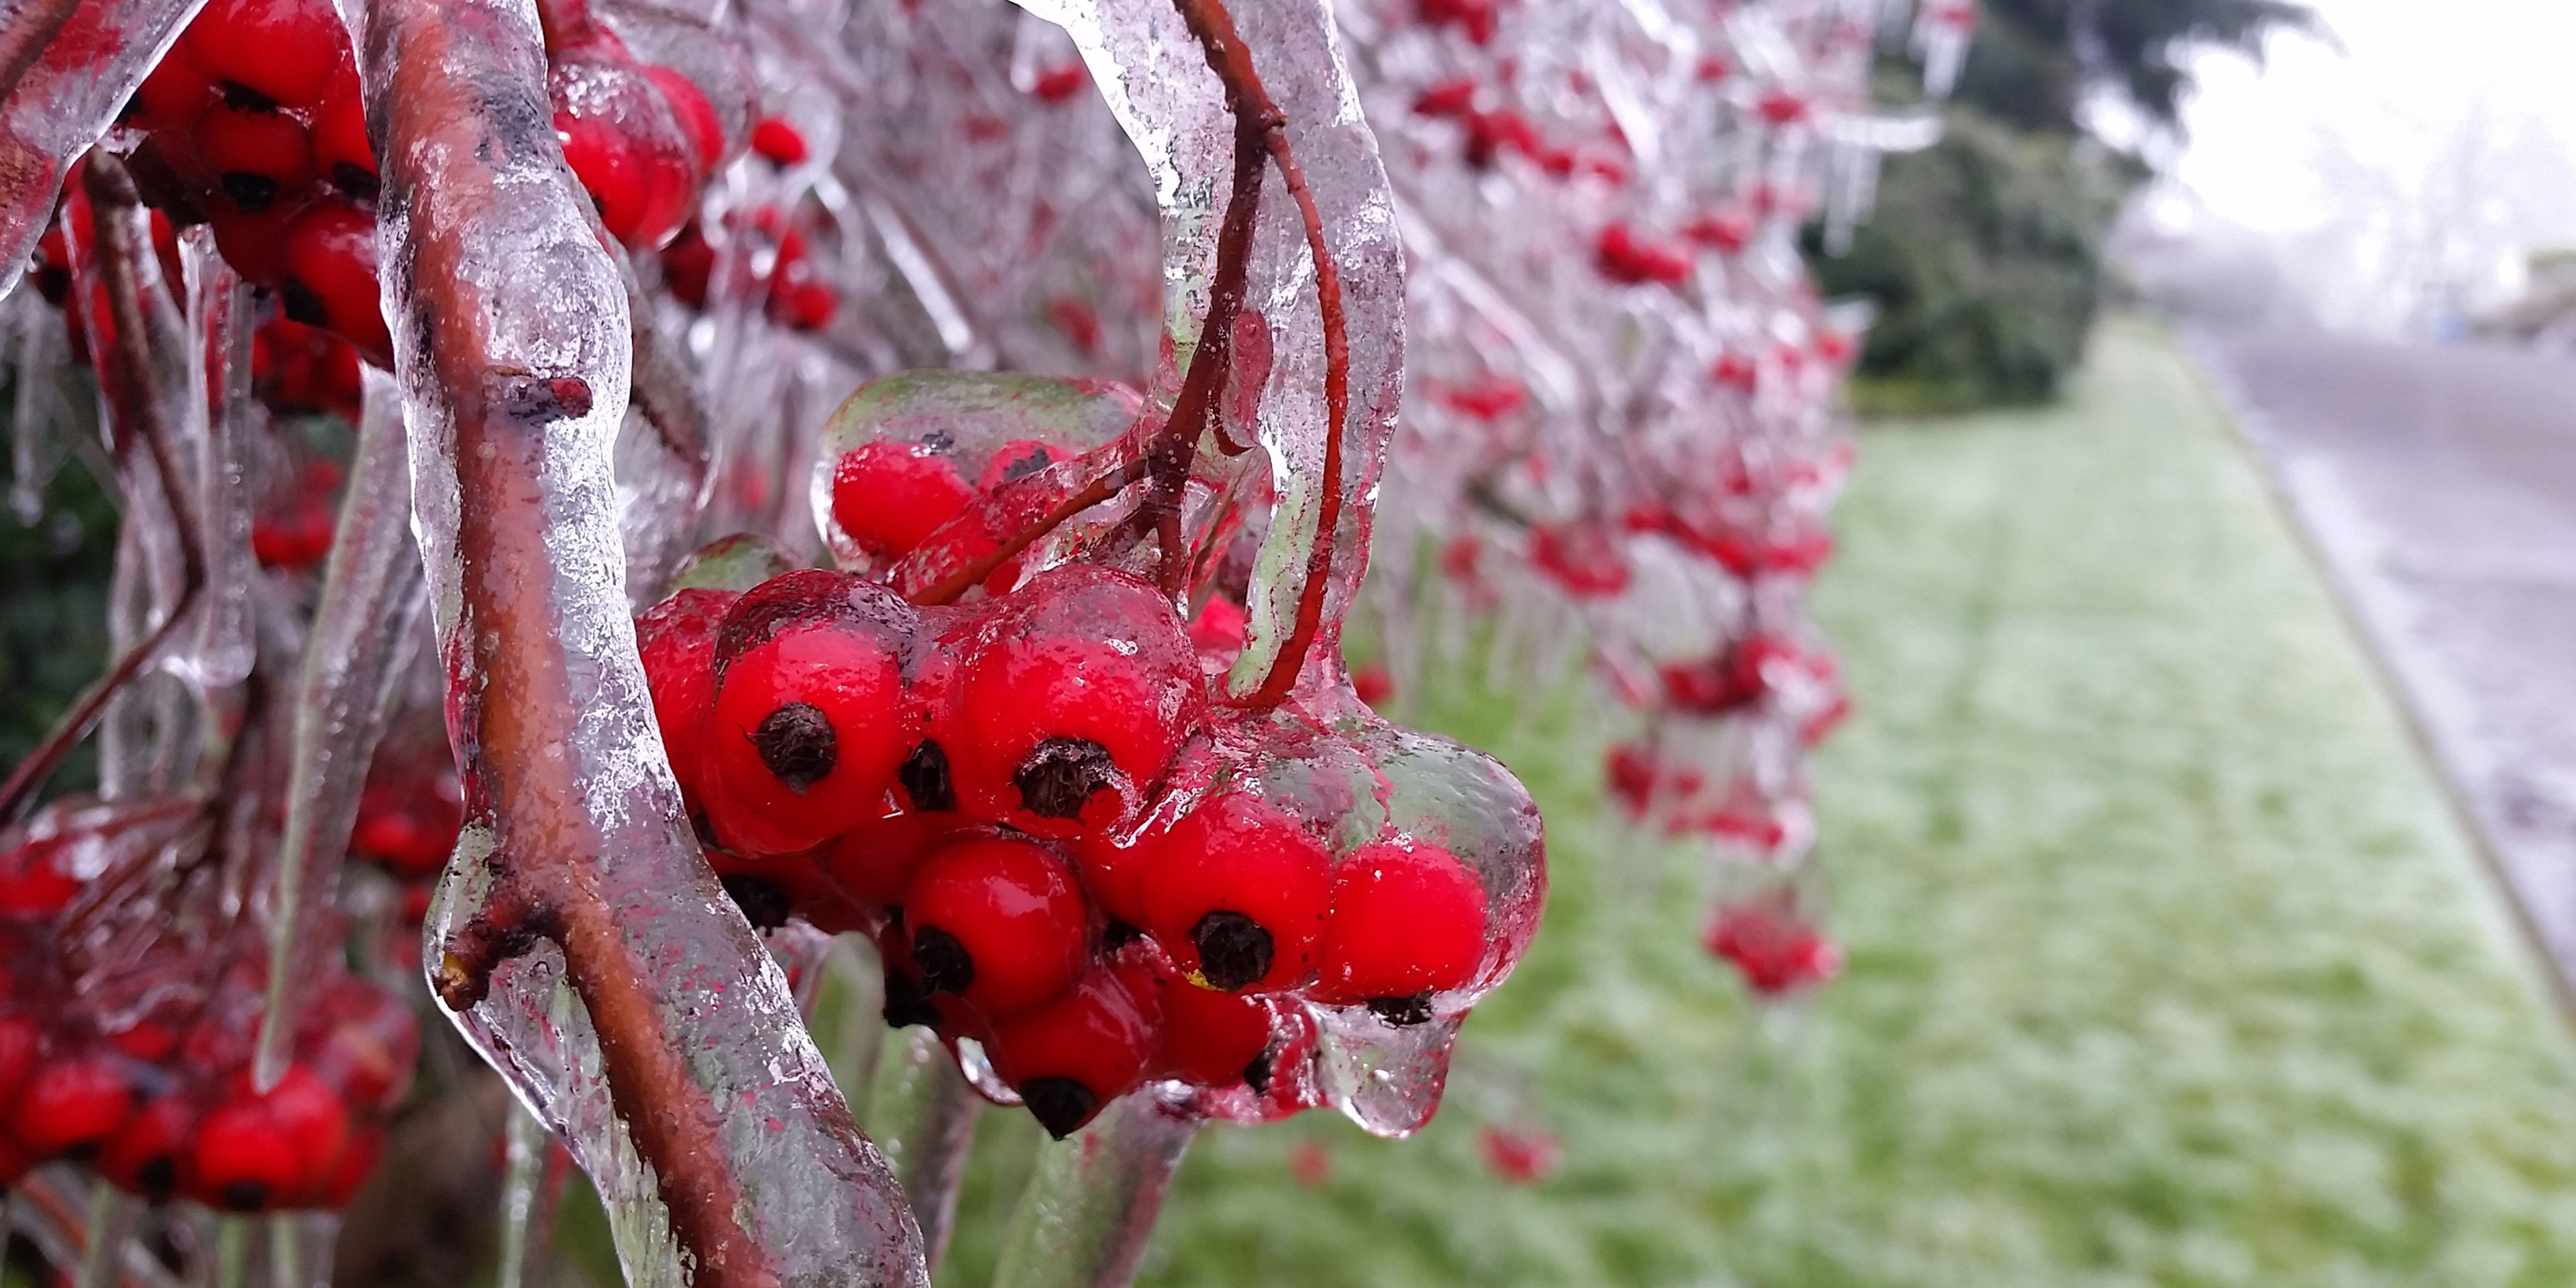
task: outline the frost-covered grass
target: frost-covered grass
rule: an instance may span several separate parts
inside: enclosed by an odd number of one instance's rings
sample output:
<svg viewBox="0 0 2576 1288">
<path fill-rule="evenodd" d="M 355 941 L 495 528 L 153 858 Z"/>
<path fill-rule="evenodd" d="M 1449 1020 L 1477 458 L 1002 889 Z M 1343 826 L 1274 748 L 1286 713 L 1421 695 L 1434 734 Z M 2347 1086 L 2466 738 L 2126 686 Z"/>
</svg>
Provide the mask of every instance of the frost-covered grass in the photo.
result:
<svg viewBox="0 0 2576 1288">
<path fill-rule="evenodd" d="M 1599 724 L 1571 705 L 1515 715 L 1494 699 L 1431 694 L 1415 720 L 1491 744 L 1524 774 L 1551 818 L 1557 891 L 1534 955 L 1468 1027 L 1450 1107 L 1414 1142 L 1378 1143 L 1322 1113 L 1264 1131 L 1213 1130 L 1187 1163 L 1147 1266 L 1149 1285 L 1949 1285 L 2002 1288 L 2133 1285 L 2557 1285 L 2576 1280 L 2576 1090 L 2568 1040 L 2386 696 L 2208 400 L 2162 338 L 2136 325 L 2111 327 L 2066 407 L 1890 426 L 1869 433 L 1818 609 L 1846 656 L 1859 707 L 1819 766 L 1824 843 L 1851 970 L 1807 1012 L 1758 1016 L 1694 942 L 1693 875 L 1678 866 L 1663 877 L 1596 818 Z M 1005 1195 L 1035 1140 L 1018 1116 L 992 1115 L 945 1285 L 983 1284 Z M 1535 1107 L 1564 1139 L 1564 1165 L 1536 1188 L 1508 1188 L 1480 1165 L 1475 1128 L 1518 1101 Z M 1287 1158 L 1307 1141 L 1330 1151 L 1331 1179 L 1313 1189 L 1292 1182 Z"/>
</svg>

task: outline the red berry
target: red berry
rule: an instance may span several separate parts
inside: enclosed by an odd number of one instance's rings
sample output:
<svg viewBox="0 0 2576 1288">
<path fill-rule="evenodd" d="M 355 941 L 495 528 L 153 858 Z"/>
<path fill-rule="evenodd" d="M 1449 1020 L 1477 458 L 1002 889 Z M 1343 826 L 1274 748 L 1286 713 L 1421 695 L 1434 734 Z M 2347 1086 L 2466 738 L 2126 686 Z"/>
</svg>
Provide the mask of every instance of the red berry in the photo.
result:
<svg viewBox="0 0 2576 1288">
<path fill-rule="evenodd" d="M 103 1052 L 67 1053 L 50 1051 L 32 1072 L 9 1113 L 8 1133 L 38 1156 L 52 1157 L 97 1147 L 123 1127 L 134 1111 L 134 1090 L 117 1058 Z"/>
<path fill-rule="evenodd" d="M 1069 842 L 1080 878 L 1087 893 L 1111 917 L 1141 931 L 1148 920 L 1145 898 L 1145 873 L 1154 860 L 1159 839 L 1152 834 L 1123 843 L 1105 832 L 1080 834 Z"/>
<path fill-rule="evenodd" d="M 1030 831 L 1058 835 L 1113 825 L 1151 790 L 1198 721 L 1204 696 L 1196 655 L 1172 605 L 1152 586 L 1130 575 L 1087 565 L 1067 565 L 1043 572 L 1005 599 L 961 659 L 951 752 L 962 809 Z"/>
<path fill-rule="evenodd" d="M 1488 1168 L 1500 1179 L 1509 1184 L 1523 1186 L 1536 1184 L 1554 1171 L 1561 1153 L 1554 1135 L 1538 1129 L 1509 1129 L 1488 1123 L 1479 1132 L 1479 1149 Z"/>
<path fill-rule="evenodd" d="M 996 449 L 979 474 L 976 485 L 980 491 L 989 491 L 1046 469 L 1071 457 L 1066 451 L 1038 440 L 1013 440 Z"/>
<path fill-rule="evenodd" d="M 1677 247 L 1642 239 L 1624 224 L 1613 223 L 1602 230 L 1596 245 L 1595 266 L 1602 275 L 1614 282 L 1626 285 L 1655 283 L 1676 287 L 1687 279 L 1693 265 L 1687 252 Z"/>
<path fill-rule="evenodd" d="M 871 442 L 844 454 L 835 465 L 832 486 L 833 521 L 863 550 L 881 560 L 901 557 L 962 511 L 973 497 L 945 443 L 887 441 Z"/>
<path fill-rule="evenodd" d="M 315 1205 L 326 1209 L 339 1210 L 348 1207 L 360 1188 L 373 1172 L 382 1151 L 384 1132 L 381 1128 L 369 1128 L 353 1134 L 334 1173 L 326 1179 L 315 1196 Z"/>
<path fill-rule="evenodd" d="M 213 81 L 186 56 L 184 43 L 172 49 L 138 87 L 124 109 L 123 120 L 132 127 L 149 133 L 183 129 L 218 99 Z"/>
<path fill-rule="evenodd" d="M 295 497 L 280 508 L 260 515 L 253 525 L 250 544 L 255 557 L 262 566 L 297 571 L 308 570 L 324 562 L 335 536 L 336 517 L 329 507 L 310 497 Z"/>
<path fill-rule="evenodd" d="M 0 916 L 25 917 L 46 917 L 62 911 L 80 893 L 86 883 L 63 866 L 80 836 L 74 834 L 28 840 L 0 855 Z"/>
<path fill-rule="evenodd" d="M 688 145 L 697 173 L 689 184 L 690 195 L 694 197 L 699 177 L 714 170 L 724 158 L 725 144 L 722 124 L 708 98 L 693 81 L 675 69 L 664 66 L 646 66 L 643 70 L 644 77 L 661 91 L 673 117 Z"/>
<path fill-rule="evenodd" d="M 841 614 L 791 624 L 724 661 L 714 704 L 702 721 L 701 784 L 708 819 L 725 845 L 754 856 L 805 851 L 883 813 L 901 767 L 922 739 L 921 723 L 905 696 L 897 652 L 910 646 L 886 621 L 909 610 L 886 589 L 833 574 L 822 574 L 823 584 L 856 600 L 891 600 L 876 620 Z M 737 602 L 718 647 L 720 660 L 739 623 L 768 609 L 756 592 Z"/>
<path fill-rule="evenodd" d="M 1088 83 L 1087 71 L 1079 62 L 1065 64 L 1040 72 L 1031 84 L 1031 94 L 1042 101 L 1052 104 L 1068 101 Z"/>
<path fill-rule="evenodd" d="M 377 195 L 380 183 L 378 166 L 373 154 L 357 89 L 354 80 L 345 93 L 333 93 L 315 113 L 310 132 L 314 171 L 352 198 L 371 200 Z"/>
<path fill-rule="evenodd" d="M 832 286 L 816 281 L 790 281 L 783 276 L 773 283 L 769 312 L 773 318 L 795 330 L 803 332 L 818 332 L 828 328 L 839 311 L 839 294 Z"/>
<path fill-rule="evenodd" d="M 1086 1124 L 1103 1106 L 1141 1083 L 1154 1036 L 1134 997 L 1113 972 L 1096 970 L 1051 1004 L 999 1024 L 986 1044 L 995 1072 L 1020 1095 L 1029 1111 L 1054 1138 L 1062 1139 Z"/>
<path fill-rule="evenodd" d="M 663 280 L 673 297 L 694 309 L 705 309 L 717 253 L 693 221 L 662 252 Z"/>
<path fill-rule="evenodd" d="M 332 84 L 335 70 L 350 54 L 348 34 L 329 0 L 209 0 L 181 39 L 190 60 L 214 81 L 244 90 L 270 104 L 302 107 L 316 102 Z"/>
<path fill-rule="evenodd" d="M 1163 1067 L 1173 1076 L 1210 1089 L 1247 1083 L 1257 1093 L 1266 1091 L 1270 1081 L 1273 1014 L 1271 1003 L 1261 998 L 1213 991 L 1176 978 L 1164 983 L 1160 999 L 1163 1022 Z"/>
<path fill-rule="evenodd" d="M 282 193 L 308 182 L 313 176 L 311 141 L 305 128 L 292 118 L 270 110 L 249 110 L 221 104 L 209 108 L 197 121 L 192 134 L 198 153 L 225 195 L 244 210 L 255 212 L 267 209 Z"/>
<path fill-rule="evenodd" d="M 1079 975 L 1088 949 L 1088 911 L 1078 884 L 1063 862 L 1044 847 L 1024 840 L 997 838 L 964 842 L 935 855 L 912 875 L 903 903 L 913 959 L 933 992 L 953 994 L 989 1016 L 1000 1016 L 1028 1008 L 1062 992 Z"/>
<path fill-rule="evenodd" d="M 1625 553 L 1612 535 L 1596 525 L 1541 525 L 1530 530 L 1530 562 L 1571 594 L 1585 598 L 1611 598 L 1625 592 L 1631 576 Z"/>
<path fill-rule="evenodd" d="M 1181 968 L 1221 990 L 1262 992 L 1296 988 L 1314 979 L 1332 885 L 1329 851 L 1296 818 L 1249 792 L 1229 792 L 1205 803 L 1173 827 L 1158 844 L 1142 885 L 1148 930 Z"/>
<path fill-rule="evenodd" d="M 289 1067 L 278 1083 L 265 1093 L 253 1092 L 247 1074 L 236 1075 L 225 1099 L 207 1113 L 191 1151 L 188 1181 L 193 1196 L 231 1211 L 248 1212 L 298 1204 L 335 1177 L 350 1136 L 347 1108 L 312 1071 L 298 1064 Z"/>
<path fill-rule="evenodd" d="M 306 207 L 298 200 L 282 200 L 259 212 L 244 211 L 226 199 L 209 199 L 204 210 L 222 256 L 243 278 L 262 285 L 276 285 L 286 276 L 290 229 Z M 291 316 L 302 310 L 297 320 L 318 326 L 326 321 L 317 298 L 300 301 L 290 295 L 285 303 Z"/>
<path fill-rule="evenodd" d="M 952 811 L 932 814 L 908 813 L 862 822 L 843 836 L 821 860 L 824 870 L 845 897 L 863 908 L 901 905 L 912 877 L 930 857 L 954 842 L 961 824 Z M 922 746 L 936 749 L 936 744 L 925 742 Z"/>
<path fill-rule="evenodd" d="M 158 1202 L 172 1197 L 181 1185 L 181 1169 L 197 1127 L 197 1107 L 187 1095 L 172 1093 L 152 1101 L 105 1144 L 94 1164 L 101 1175 L 122 1188 Z"/>
<path fill-rule="evenodd" d="M 15 1097 L 35 1066 L 41 1045 L 40 1035 L 34 1023 L 21 1015 L 0 1015 L 0 1105 L 6 1105 Z"/>
<path fill-rule="evenodd" d="M 391 367 L 391 340 L 381 309 L 377 277 L 375 219 L 339 198 L 319 201 L 296 222 L 288 236 L 282 292 L 287 316 L 306 324 L 325 326 L 350 342 L 380 367 Z"/>
<path fill-rule="evenodd" d="M 782 118 L 768 117 L 756 123 L 751 134 L 750 145 L 753 151 L 774 164 L 784 167 L 802 163 L 808 157 L 808 147 L 801 133 L 793 124 Z"/>
<path fill-rule="evenodd" d="M 1445 849 L 1421 842 L 1377 842 L 1361 848 L 1334 869 L 1331 912 L 1325 930 L 1321 979 L 1312 996 L 1330 1005 L 1365 1003 L 1393 1024 L 1428 1020 L 1430 995 L 1467 984 L 1483 955 L 1487 914 L 1484 890 L 1478 878 Z"/>
<path fill-rule="evenodd" d="M 658 725 L 675 776 L 692 813 L 702 808 L 701 791 L 705 757 L 702 730 L 716 695 L 714 663 L 717 638 L 725 613 L 740 596 L 735 592 L 704 588 L 682 589 L 645 613 L 636 623 L 639 650 Z"/>
<path fill-rule="evenodd" d="M 553 121 L 567 164 L 595 203 L 603 229 L 630 248 L 647 249 L 666 243 L 686 220 L 698 186 L 687 132 L 667 106 L 667 97 L 640 68 L 601 56 L 557 60 L 549 77 L 556 108 Z"/>
</svg>

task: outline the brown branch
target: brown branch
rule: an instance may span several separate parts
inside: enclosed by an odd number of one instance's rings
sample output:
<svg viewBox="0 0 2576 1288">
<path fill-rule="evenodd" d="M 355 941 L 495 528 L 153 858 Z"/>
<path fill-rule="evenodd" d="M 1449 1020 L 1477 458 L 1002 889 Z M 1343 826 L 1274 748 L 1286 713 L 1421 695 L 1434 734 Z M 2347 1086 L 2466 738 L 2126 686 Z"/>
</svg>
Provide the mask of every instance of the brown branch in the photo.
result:
<svg viewBox="0 0 2576 1288">
<path fill-rule="evenodd" d="M 204 585 L 206 563 L 193 498 L 181 466 L 155 378 L 137 260 L 141 253 L 129 216 L 140 204 L 130 177 L 112 155 L 94 152 L 83 167 L 85 193 L 90 203 L 94 251 L 116 336 L 97 367 L 122 430 L 140 432 L 171 517 L 182 560 L 183 585 L 177 602 L 144 639 L 125 651 L 101 678 L 86 689 L 38 746 L 18 762 L 0 787 L 0 826 L 18 819 L 65 756 L 88 734 L 116 694 L 138 677 L 192 613 Z"/>
<path fill-rule="evenodd" d="M 561 948 L 565 972 L 594 1029 L 612 1107 L 656 1185 L 678 1247 L 693 1263 L 693 1288 L 771 1288 L 776 1282 L 757 1243 L 739 1223 L 743 1189 L 730 1167 L 715 1105 L 674 1046 L 647 975 L 599 883 L 605 840 L 587 805 L 576 726 L 589 686 L 573 674 L 555 607 L 546 439 L 558 423 L 587 414 L 594 391 L 579 376 L 508 370 L 495 360 L 485 321 L 502 314 L 482 292 L 510 255 L 478 217 L 501 202 L 543 198 L 501 188 L 532 169 L 547 174 L 566 210 L 582 200 L 547 125 L 542 57 L 521 29 L 480 6 L 444 0 L 372 0 L 364 65 L 389 77 L 367 104 L 383 139 L 389 194 L 408 205 L 409 242 L 387 267 L 402 272 L 418 307 L 401 325 L 418 327 L 409 355 L 444 394 L 453 425 L 461 625 L 449 643 L 458 724 L 478 799 L 502 838 L 495 878 L 534 914 L 529 923 Z"/>
<path fill-rule="evenodd" d="M 1287 138 L 1284 113 L 1268 95 L 1223 0 L 1174 0 L 1181 17 L 1203 46 L 1210 66 L 1225 86 L 1228 104 L 1244 131 L 1256 131 L 1299 210 L 1316 276 L 1319 307 L 1325 332 L 1327 428 L 1316 532 L 1293 626 L 1259 689 L 1242 701 L 1246 706 L 1273 706 L 1287 698 L 1320 626 L 1342 506 L 1342 444 L 1348 411 L 1349 350 L 1338 263 L 1330 252 L 1317 202 Z"/>
</svg>

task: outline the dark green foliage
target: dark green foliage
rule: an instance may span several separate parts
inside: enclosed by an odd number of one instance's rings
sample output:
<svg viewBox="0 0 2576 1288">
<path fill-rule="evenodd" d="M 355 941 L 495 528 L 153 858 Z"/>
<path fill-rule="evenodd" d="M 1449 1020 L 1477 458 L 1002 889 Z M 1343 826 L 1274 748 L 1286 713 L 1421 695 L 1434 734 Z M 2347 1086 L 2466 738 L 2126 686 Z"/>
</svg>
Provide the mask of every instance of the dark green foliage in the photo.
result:
<svg viewBox="0 0 2576 1288">
<path fill-rule="evenodd" d="M 86 685 L 105 669 L 107 659 L 106 602 L 119 518 L 113 501 L 86 466 L 75 461 L 58 470 L 47 488 L 44 512 L 33 526 L 23 525 L 15 514 L 0 509 L 0 770 L 12 765 L 29 752 Z M 92 756 L 84 747 L 53 776 L 54 792 L 84 788 L 94 775 Z M 8 489 L 8 464 L 0 460 L 0 492 Z"/>
<path fill-rule="evenodd" d="M 2033 402 L 2054 397 L 2060 376 L 2079 359 L 2095 308 L 2101 241 L 2138 171 L 2124 159 L 2071 135 L 2016 131 L 1971 109 L 1950 111 L 1944 141 L 1926 152 L 1890 158 L 1882 182 L 1878 211 L 1843 256 L 1813 258 L 1821 289 L 1829 295 L 1866 295 L 1879 305 L 1853 394 L 1865 410 L 1918 411 Z"/>
<path fill-rule="evenodd" d="M 1925 153 L 1889 159 L 1877 213 L 1843 257 L 1810 256 L 1827 294 L 1868 296 L 1882 308 L 1863 356 L 1854 398 L 1864 410 L 1932 410 L 2048 400 L 2081 351 L 2096 311 L 2101 243 L 2125 196 L 2147 174 L 2143 164 L 2089 141 L 2078 121 L 2078 106 L 2091 89 L 2115 91 L 2158 127 L 2173 127 L 2192 51 L 2214 47 L 2258 54 L 2263 36 L 2277 28 L 2318 28 L 2310 10 L 2285 0 L 1982 0 L 1981 23 L 1945 119 L 1945 140 Z"/>
</svg>

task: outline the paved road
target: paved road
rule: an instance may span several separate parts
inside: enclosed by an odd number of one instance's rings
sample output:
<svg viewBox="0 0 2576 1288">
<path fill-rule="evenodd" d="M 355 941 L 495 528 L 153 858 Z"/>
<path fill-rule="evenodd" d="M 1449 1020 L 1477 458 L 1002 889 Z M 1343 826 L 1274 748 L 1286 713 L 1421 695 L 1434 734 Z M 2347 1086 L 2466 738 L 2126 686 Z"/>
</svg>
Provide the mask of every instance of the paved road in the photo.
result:
<svg viewBox="0 0 2576 1288">
<path fill-rule="evenodd" d="M 2323 337 L 2201 335 L 2191 346 L 2253 440 L 2484 836 L 2525 916 L 2576 997 L 2576 362 L 2481 348 L 2412 346 Z"/>
</svg>

